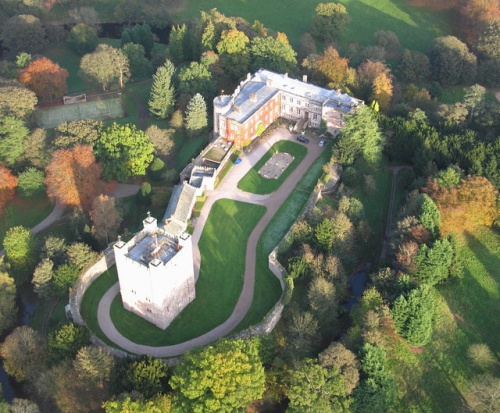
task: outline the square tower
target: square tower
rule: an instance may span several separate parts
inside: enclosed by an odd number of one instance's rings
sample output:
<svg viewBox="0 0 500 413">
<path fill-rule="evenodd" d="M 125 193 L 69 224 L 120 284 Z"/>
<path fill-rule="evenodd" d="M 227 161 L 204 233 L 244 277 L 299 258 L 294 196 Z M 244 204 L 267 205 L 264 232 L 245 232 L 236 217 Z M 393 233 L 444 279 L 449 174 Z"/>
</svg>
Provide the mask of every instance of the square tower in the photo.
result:
<svg viewBox="0 0 500 413">
<path fill-rule="evenodd" d="M 143 222 L 144 228 L 126 243 L 119 239 L 114 245 L 114 251 L 122 299 L 124 308 L 138 315 L 162 329 L 167 328 L 173 320 L 195 297 L 195 281 L 191 237 L 187 233 L 174 238 L 157 226 L 157 220 L 148 213 L 148 217 Z"/>
</svg>

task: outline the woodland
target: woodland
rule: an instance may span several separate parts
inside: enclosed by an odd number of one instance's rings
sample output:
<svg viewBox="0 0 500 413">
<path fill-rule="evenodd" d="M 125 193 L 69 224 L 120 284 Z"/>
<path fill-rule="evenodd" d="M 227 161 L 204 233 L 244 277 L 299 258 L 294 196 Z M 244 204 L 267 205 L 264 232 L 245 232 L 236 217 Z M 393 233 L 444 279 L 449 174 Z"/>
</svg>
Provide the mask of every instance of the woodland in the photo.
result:
<svg viewBox="0 0 500 413">
<path fill-rule="evenodd" d="M 500 347 L 498 311 L 500 269 L 500 4 L 498 0 L 385 0 L 373 7 L 369 1 L 312 2 L 293 29 L 279 15 L 292 18 L 293 7 L 283 7 L 281 0 L 266 2 L 266 18 L 242 1 L 210 1 L 202 12 L 196 1 L 91 0 L 83 4 L 76 0 L 3 0 L 0 5 L 1 64 L 0 69 L 0 238 L 5 253 L 0 264 L 0 352 L 4 389 L 0 394 L 0 412 L 21 413 L 316 412 L 500 412 Z M 280 322 L 271 334 L 245 340 L 224 339 L 187 353 L 175 363 L 147 356 L 119 358 L 90 342 L 91 330 L 67 321 L 63 309 L 70 291 L 80 274 L 119 233 L 130 237 L 148 210 L 162 216 L 178 174 L 209 140 L 213 97 L 233 90 L 247 73 L 263 68 L 348 93 L 366 104 L 346 119 L 341 135 L 329 138 L 320 183 L 329 182 L 333 165 L 342 164 L 341 188 L 332 195 L 325 195 L 309 213 L 296 221 L 279 245 L 278 258 L 287 271 L 282 299 L 286 305 Z M 67 121 L 54 128 L 42 128 L 38 112 L 62 103 L 63 95 L 120 93 L 124 118 Z M 67 208 L 65 218 L 54 227 L 35 235 L 29 230 L 51 212 L 54 204 Z M 118 200 L 109 195 L 119 182 L 140 184 L 137 196 Z M 26 322 L 23 312 L 27 291 L 37 299 L 37 309 Z M 269 232 L 262 241 L 269 252 L 279 241 Z M 395 179 L 395 207 L 389 215 L 390 182 Z M 362 273 L 362 291 L 356 297 L 353 278 Z M 287 212 L 295 221 L 301 209 Z M 257 285 L 255 295 L 265 294 Z"/>
</svg>

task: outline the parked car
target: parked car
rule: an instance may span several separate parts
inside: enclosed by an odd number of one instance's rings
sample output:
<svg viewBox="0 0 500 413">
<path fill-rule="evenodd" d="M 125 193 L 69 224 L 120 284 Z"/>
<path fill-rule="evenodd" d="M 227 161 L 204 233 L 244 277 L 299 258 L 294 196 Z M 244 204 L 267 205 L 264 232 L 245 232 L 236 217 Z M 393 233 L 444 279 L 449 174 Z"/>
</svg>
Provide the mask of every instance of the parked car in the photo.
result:
<svg viewBox="0 0 500 413">
<path fill-rule="evenodd" d="M 237 165 L 241 163 L 242 161 L 242 159 L 241 158 L 237 158 L 234 163 L 234 165 Z"/>
<path fill-rule="evenodd" d="M 326 143 L 326 141 L 327 140 L 324 139 L 320 140 L 318 145 L 321 147 L 324 147 Z"/>
<path fill-rule="evenodd" d="M 297 141 L 301 142 L 305 144 L 309 143 L 309 139 L 306 138 L 302 136 L 297 136 Z"/>
</svg>

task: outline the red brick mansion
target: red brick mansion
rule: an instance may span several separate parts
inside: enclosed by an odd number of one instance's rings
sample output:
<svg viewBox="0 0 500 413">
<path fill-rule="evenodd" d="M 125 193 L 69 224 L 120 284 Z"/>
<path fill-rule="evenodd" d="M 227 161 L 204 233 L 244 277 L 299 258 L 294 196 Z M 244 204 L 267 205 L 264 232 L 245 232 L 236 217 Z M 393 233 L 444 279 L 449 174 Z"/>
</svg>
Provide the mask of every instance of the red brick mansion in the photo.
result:
<svg viewBox="0 0 500 413">
<path fill-rule="evenodd" d="M 357 106 L 362 105 L 363 101 L 342 93 L 338 90 L 330 90 L 313 85 L 305 81 L 289 78 L 287 74 L 280 74 L 261 69 L 252 75 L 248 74 L 246 79 L 242 81 L 232 95 L 222 95 L 214 98 L 214 137 L 221 136 L 239 146 L 253 139 L 257 136 L 279 117 L 287 118 L 293 121 L 305 120 L 313 128 L 319 128 L 323 119 L 330 133 L 335 134 L 343 127 L 343 115 L 352 112 Z"/>
</svg>

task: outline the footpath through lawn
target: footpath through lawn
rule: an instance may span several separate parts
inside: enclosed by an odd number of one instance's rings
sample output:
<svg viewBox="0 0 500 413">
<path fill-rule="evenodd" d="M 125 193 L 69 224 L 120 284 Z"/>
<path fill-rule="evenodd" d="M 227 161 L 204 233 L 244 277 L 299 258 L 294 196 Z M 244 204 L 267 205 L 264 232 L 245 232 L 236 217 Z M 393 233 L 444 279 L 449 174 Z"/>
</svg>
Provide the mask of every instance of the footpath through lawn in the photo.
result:
<svg viewBox="0 0 500 413">
<path fill-rule="evenodd" d="M 214 203 L 204 228 L 199 245 L 201 256 L 200 275 L 196 285 L 196 299 L 188 305 L 166 330 L 162 330 L 138 316 L 125 310 L 122 305 L 121 296 L 117 296 L 111 305 L 111 317 L 118 331 L 129 339 L 139 344 L 155 346 L 173 345 L 189 340 L 209 331 L 222 323 L 231 315 L 242 289 L 247 240 L 252 230 L 265 212 L 265 207 L 225 199 Z M 82 307 L 82 314 L 93 331 L 102 338 L 103 334 L 94 323 L 98 302 L 107 288 L 94 282 L 85 295 Z"/>
</svg>

